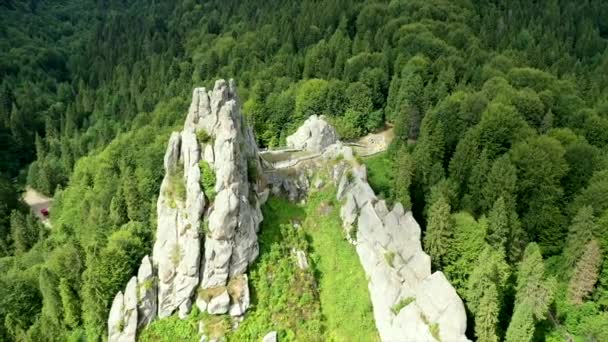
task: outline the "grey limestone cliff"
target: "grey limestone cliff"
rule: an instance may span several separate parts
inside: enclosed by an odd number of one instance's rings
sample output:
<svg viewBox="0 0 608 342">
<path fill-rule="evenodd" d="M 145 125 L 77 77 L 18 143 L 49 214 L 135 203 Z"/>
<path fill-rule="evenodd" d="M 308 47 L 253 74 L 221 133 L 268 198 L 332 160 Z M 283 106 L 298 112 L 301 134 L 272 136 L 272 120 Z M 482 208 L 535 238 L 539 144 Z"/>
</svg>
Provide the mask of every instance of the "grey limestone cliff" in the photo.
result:
<svg viewBox="0 0 608 342">
<path fill-rule="evenodd" d="M 109 341 L 135 341 L 137 328 L 150 323 L 156 316 L 163 318 L 178 312 L 181 318 L 189 313 L 192 303 L 211 313 L 229 313 L 236 316 L 244 314 L 249 305 L 249 290 L 245 273 L 248 266 L 258 255 L 257 233 L 262 217 L 259 196 L 262 185 L 258 152 L 252 130 L 245 124 L 234 84 L 220 79 L 211 91 L 201 88 L 195 88 L 183 131 L 172 133 L 164 158 L 165 173 L 157 203 L 157 228 L 152 257 L 143 259 L 138 275 L 130 281 L 124 293 L 117 294 L 112 306 L 108 323 Z"/>
</svg>

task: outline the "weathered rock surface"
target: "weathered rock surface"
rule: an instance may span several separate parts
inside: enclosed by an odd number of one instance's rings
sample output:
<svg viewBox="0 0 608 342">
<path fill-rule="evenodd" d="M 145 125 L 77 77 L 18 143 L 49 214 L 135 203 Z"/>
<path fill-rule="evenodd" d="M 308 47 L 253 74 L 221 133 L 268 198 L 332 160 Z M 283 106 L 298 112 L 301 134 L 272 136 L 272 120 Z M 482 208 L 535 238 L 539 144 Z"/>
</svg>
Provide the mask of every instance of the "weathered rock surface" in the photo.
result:
<svg viewBox="0 0 608 342">
<path fill-rule="evenodd" d="M 301 149 L 313 152 L 321 152 L 327 147 L 333 144 L 339 139 L 335 128 L 328 123 L 323 116 L 311 115 L 297 131 L 286 139 L 288 147 L 293 148 Z"/>
<path fill-rule="evenodd" d="M 272 331 L 270 332 L 264 336 L 262 342 L 277 342 L 277 333 L 276 331 Z"/>
<path fill-rule="evenodd" d="M 363 267 L 369 279 L 368 286 L 373 306 L 374 316 L 381 339 L 385 341 L 437 341 L 431 332 L 431 326 L 437 325 L 441 341 L 467 341 L 465 336 L 466 324 L 466 314 L 463 303 L 452 286 L 440 271 L 431 274 L 430 258 L 422 249 L 420 241 L 422 231 L 410 212 L 406 212 L 398 202 L 390 210 L 383 200 L 378 199 L 369 185 L 365 166 L 350 162 L 344 161 L 345 166 L 337 166 L 335 170 L 342 170 L 339 175 L 337 197 L 344 203 L 340 213 L 345 230 L 350 233 L 356 225 L 356 236 L 351 236 Z M 401 300 L 414 300 L 396 313 L 395 311 Z"/>
<path fill-rule="evenodd" d="M 227 279 L 244 273 L 247 267 L 258 255 L 257 233 L 262 217 L 258 195 L 257 173 L 262 173 L 256 144 L 251 129 L 245 125 L 236 96 L 236 90 L 233 84 L 228 85 L 223 81 L 218 81 L 207 99 L 204 92 L 199 92 L 198 106 L 196 104 L 196 91 L 190 111 L 192 117 L 198 128 L 206 131 L 212 138 L 213 160 L 206 159 L 215 172 L 216 178 L 215 190 L 217 194 L 215 200 L 209 209 L 208 218 L 209 233 L 205 240 L 205 251 L 201 283 L 202 288 L 208 288 L 227 285 Z"/>
<path fill-rule="evenodd" d="M 117 294 L 113 301 L 108 320 L 109 340 L 111 341 L 124 342 L 134 342 L 136 338 L 136 333 L 138 324 L 137 293 L 137 277 L 132 277 L 126 287 L 124 294 L 120 292 Z"/>
<path fill-rule="evenodd" d="M 200 240 L 199 229 L 205 204 L 205 197 L 200 185 L 200 172 L 198 163 L 200 151 L 194 132 L 185 130 L 181 133 L 174 132 L 171 136 L 164 160 L 165 173 L 157 203 L 157 211 L 158 223 L 153 253 L 153 260 L 155 267 L 158 271 L 158 314 L 160 318 L 167 317 L 192 297 L 199 280 L 200 254 Z"/>
<path fill-rule="evenodd" d="M 156 278 L 154 274 L 154 270 L 149 256 L 145 256 L 142 261 L 137 275 L 138 291 L 138 329 L 147 326 L 156 317 L 157 311 L 157 291 Z"/>
<path fill-rule="evenodd" d="M 187 317 L 193 302 L 201 309 L 213 313 L 226 313 L 232 306 L 234 314 L 242 315 L 249 306 L 249 287 L 244 285 L 242 294 L 232 302 L 227 292 L 207 303 L 194 296 L 198 286 L 203 289 L 227 286 L 230 279 L 243 276 L 249 264 L 258 256 L 257 232 L 262 218 L 259 198 L 262 193 L 261 168 L 258 152 L 252 130 L 247 126 L 241 113 L 234 83 L 218 80 L 211 92 L 199 87 L 194 90 L 192 102 L 182 132 L 172 132 L 164 158 L 165 173 L 157 203 L 158 224 L 152 258 L 144 257 L 137 277 L 128 286 L 135 283 L 135 296 L 119 293 L 115 298 L 109 320 L 109 341 L 127 341 L 135 338 L 137 326 L 142 327 L 148 324 L 157 316 L 162 319 L 178 311 L 181 318 Z M 124 320 L 129 321 L 135 319 L 134 329 L 118 329 Z M 208 180 L 215 177 L 215 184 L 210 185 Z M 261 198 L 267 199 L 267 191 Z M 130 309 L 134 302 L 135 312 Z"/>
<path fill-rule="evenodd" d="M 219 295 L 211 299 L 207 307 L 207 311 L 211 314 L 223 314 L 227 313 L 229 309 L 230 298 L 226 290 Z"/>
<path fill-rule="evenodd" d="M 241 275 L 241 276 L 233 278 L 229 284 L 229 290 L 232 302 L 229 310 L 229 314 L 234 317 L 243 315 L 250 305 L 250 296 L 248 282 L 248 278 L 246 274 Z"/>
<path fill-rule="evenodd" d="M 440 271 L 431 274 L 431 266 L 430 257 L 421 249 L 421 231 L 411 212 L 407 211 L 398 203 L 389 209 L 385 201 L 378 199 L 367 181 L 367 169 L 355 160 L 353 150 L 339 142 L 326 145 L 317 142 L 322 139 L 312 133 L 311 125 L 308 120 L 297 132 L 294 146 L 305 148 L 314 146 L 322 151 L 322 159 L 327 161 L 340 159 L 330 171 L 330 177 L 337 186 L 337 199 L 343 203 L 340 210 L 340 214 L 347 237 L 356 247 L 362 266 L 369 279 L 368 286 L 373 306 L 374 318 L 382 341 L 446 341 L 453 342 L 468 341 L 465 335 L 466 325 L 466 315 L 463 303 L 452 286 Z M 434 337 L 430 327 L 439 328 L 438 338 Z M 316 122 L 318 118 L 312 118 L 310 122 Z"/>
</svg>

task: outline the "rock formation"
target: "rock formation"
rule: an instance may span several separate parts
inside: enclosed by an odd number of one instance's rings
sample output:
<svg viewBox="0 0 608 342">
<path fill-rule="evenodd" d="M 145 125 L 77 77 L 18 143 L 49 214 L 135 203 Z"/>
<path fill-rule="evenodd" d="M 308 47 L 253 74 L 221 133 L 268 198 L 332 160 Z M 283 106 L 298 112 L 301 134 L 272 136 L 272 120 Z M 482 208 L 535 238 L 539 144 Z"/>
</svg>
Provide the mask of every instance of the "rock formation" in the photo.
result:
<svg viewBox="0 0 608 342">
<path fill-rule="evenodd" d="M 344 158 L 334 168 L 332 177 L 338 186 L 337 197 L 343 203 L 340 213 L 346 233 L 355 245 L 363 268 L 369 279 L 368 286 L 373 307 L 375 321 L 382 341 L 467 341 L 465 336 L 466 324 L 466 314 L 463 303 L 452 286 L 440 270 L 432 274 L 430 258 L 421 248 L 421 231 L 411 212 L 406 212 L 398 202 L 390 210 L 385 201 L 377 198 L 367 181 L 366 166 L 356 163 L 351 148 L 337 144 L 327 149 L 324 155 L 329 159 L 341 154 Z"/>
<path fill-rule="evenodd" d="M 148 325 L 157 315 L 161 318 L 169 316 L 176 312 L 183 318 L 189 313 L 192 303 L 211 313 L 225 313 L 229 311 L 233 315 L 242 315 L 249 307 L 249 290 L 245 273 L 248 266 L 258 255 L 257 232 L 262 220 L 260 194 L 263 183 L 259 181 L 261 168 L 253 132 L 244 122 L 234 84 L 220 79 L 209 93 L 205 88 L 195 88 L 183 131 L 172 133 L 164 158 L 165 177 L 162 182 L 157 204 L 158 223 L 152 259 L 145 257 L 137 275 L 128 284 L 124 294 L 118 293 L 113 303 L 108 323 L 110 341 L 134 341 L 137 327 Z"/>
<path fill-rule="evenodd" d="M 330 170 L 330 175 L 337 187 L 337 198 L 342 204 L 340 214 L 347 237 L 355 246 L 364 270 L 369 279 L 368 286 L 373 307 L 374 317 L 382 341 L 448 341 L 452 342 L 467 341 L 465 334 L 466 326 L 466 314 L 463 303 L 450 283 L 440 271 L 431 274 L 431 266 L 430 257 L 421 249 L 421 231 L 411 212 L 407 212 L 398 202 L 390 209 L 384 200 L 378 199 L 367 181 L 367 171 L 365 166 L 358 163 L 351 148 L 338 141 L 322 148 L 322 161 L 318 166 L 334 165 Z M 299 135 L 298 146 L 320 146 L 317 141 L 332 141 L 335 135 L 328 130 L 319 130 L 314 136 L 309 134 L 310 144 L 301 133 L 313 131 L 309 128 L 301 129 L 295 135 Z M 311 171 L 307 170 L 295 170 L 295 180 Z M 288 194 L 295 192 L 284 186 L 284 182 L 281 190 Z"/>
<path fill-rule="evenodd" d="M 287 137 L 287 146 L 291 148 L 300 149 L 313 152 L 322 152 L 327 147 L 333 144 L 339 139 L 335 128 L 325 121 L 324 116 L 311 115 L 295 133 Z"/>
</svg>

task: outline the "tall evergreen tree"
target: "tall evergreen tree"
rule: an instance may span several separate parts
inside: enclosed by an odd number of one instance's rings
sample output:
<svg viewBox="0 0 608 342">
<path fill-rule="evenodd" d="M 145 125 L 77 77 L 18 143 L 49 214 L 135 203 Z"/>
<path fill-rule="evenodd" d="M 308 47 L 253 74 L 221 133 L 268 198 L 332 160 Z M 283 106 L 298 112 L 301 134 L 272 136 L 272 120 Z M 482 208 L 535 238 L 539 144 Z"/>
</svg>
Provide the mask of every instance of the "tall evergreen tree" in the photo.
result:
<svg viewBox="0 0 608 342">
<path fill-rule="evenodd" d="M 432 262 L 436 269 L 440 269 L 444 263 L 444 257 L 446 254 L 449 247 L 451 236 L 452 238 L 453 223 L 450 211 L 450 206 L 445 198 L 442 196 L 430 207 L 427 227 L 424 238 L 424 246 L 426 251 L 431 257 Z"/>
</svg>

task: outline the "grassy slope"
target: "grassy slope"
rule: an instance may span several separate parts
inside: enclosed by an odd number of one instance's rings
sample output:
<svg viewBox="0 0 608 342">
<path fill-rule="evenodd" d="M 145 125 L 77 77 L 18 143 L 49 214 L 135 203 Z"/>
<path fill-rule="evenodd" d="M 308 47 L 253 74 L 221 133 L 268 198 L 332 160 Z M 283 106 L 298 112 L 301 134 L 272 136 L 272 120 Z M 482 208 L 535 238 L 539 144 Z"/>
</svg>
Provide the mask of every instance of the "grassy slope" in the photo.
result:
<svg viewBox="0 0 608 342">
<path fill-rule="evenodd" d="M 312 251 L 311 255 L 319 283 L 321 307 L 326 323 L 326 339 L 332 341 L 374 341 L 379 340 L 373 319 L 373 313 L 367 285 L 367 280 L 354 247 L 345 240 L 339 216 L 339 204 L 335 202 L 335 189 L 326 189 L 320 192 L 310 194 L 306 208 L 307 218 L 304 222 L 303 227 L 310 239 Z"/>
<path fill-rule="evenodd" d="M 368 181 L 370 185 L 378 195 L 379 197 L 388 199 L 391 198 L 392 194 L 391 190 L 393 181 L 392 179 L 393 175 L 392 161 L 386 151 L 363 159 L 364 164 L 367 166 L 368 172 Z"/>
<path fill-rule="evenodd" d="M 354 248 L 344 239 L 338 214 L 339 207 L 335 200 L 335 188 L 327 188 L 311 194 L 305 206 L 300 206 L 279 198 L 271 198 L 263 208 L 264 218 L 259 235 L 260 255 L 250 270 L 250 286 L 252 298 L 252 307 L 239 328 L 228 336 L 230 341 L 260 340 L 268 331 L 277 330 L 281 341 L 377 341 L 378 337 L 373 319 L 372 309 L 367 288 L 367 281 Z M 183 321 L 174 317 L 154 322 L 141 336 L 141 341 L 194 341 L 197 337 L 197 322 L 201 319 L 207 321 L 210 317 L 205 317 L 193 311 L 189 318 Z M 292 248 L 305 250 L 311 262 L 311 270 L 298 270 Z M 294 229 L 292 222 L 301 222 L 302 229 Z"/>
</svg>

